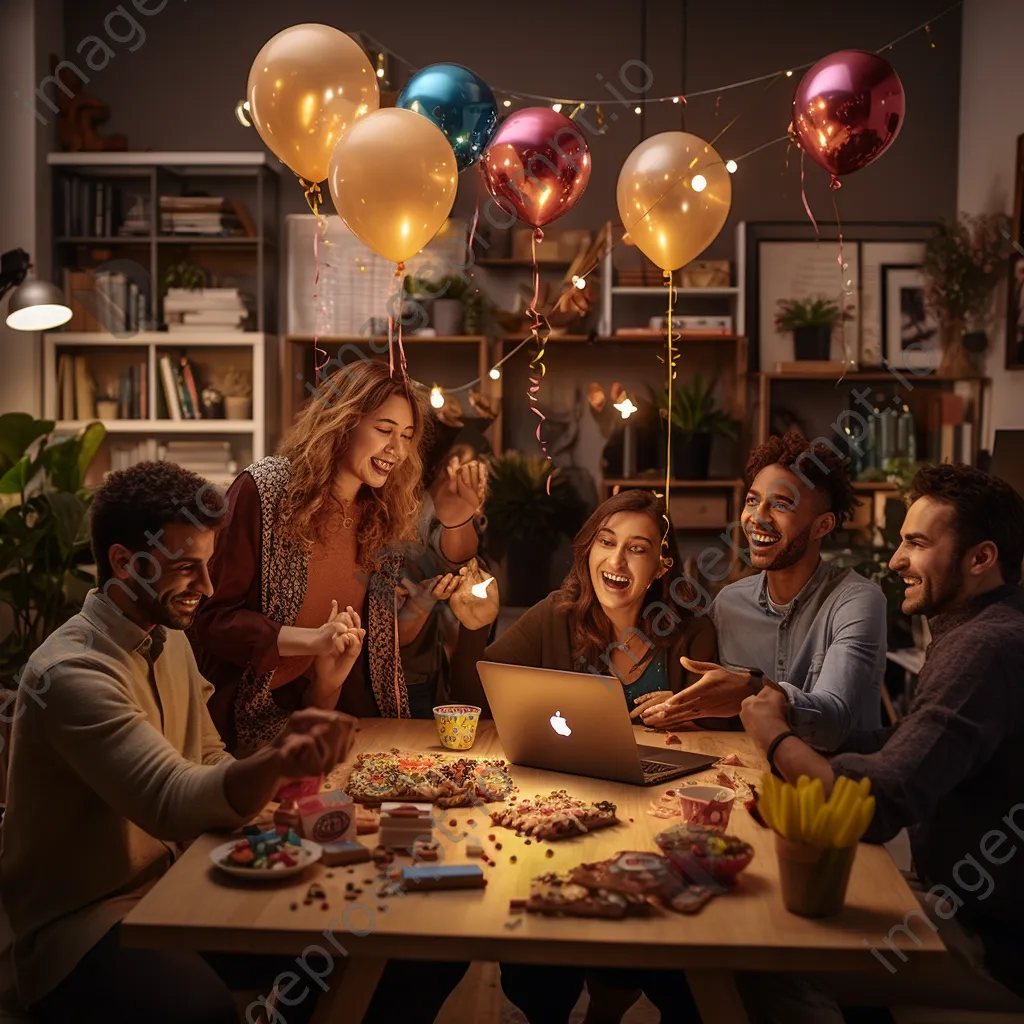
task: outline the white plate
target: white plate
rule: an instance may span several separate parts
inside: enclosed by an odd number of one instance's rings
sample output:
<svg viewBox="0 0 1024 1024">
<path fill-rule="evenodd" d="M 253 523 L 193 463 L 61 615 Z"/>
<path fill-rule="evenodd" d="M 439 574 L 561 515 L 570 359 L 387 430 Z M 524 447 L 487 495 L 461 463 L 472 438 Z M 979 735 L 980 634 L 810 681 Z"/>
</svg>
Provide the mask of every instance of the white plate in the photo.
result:
<svg viewBox="0 0 1024 1024">
<path fill-rule="evenodd" d="M 239 840 L 235 839 L 219 846 L 210 852 L 210 857 L 217 868 L 231 875 L 242 879 L 261 882 L 282 880 L 300 874 L 310 865 L 321 859 L 322 847 L 318 843 L 305 839 L 301 840 L 302 848 L 296 856 L 297 862 L 294 866 L 287 866 L 268 869 L 256 869 L 238 866 L 224 862 Z"/>
</svg>

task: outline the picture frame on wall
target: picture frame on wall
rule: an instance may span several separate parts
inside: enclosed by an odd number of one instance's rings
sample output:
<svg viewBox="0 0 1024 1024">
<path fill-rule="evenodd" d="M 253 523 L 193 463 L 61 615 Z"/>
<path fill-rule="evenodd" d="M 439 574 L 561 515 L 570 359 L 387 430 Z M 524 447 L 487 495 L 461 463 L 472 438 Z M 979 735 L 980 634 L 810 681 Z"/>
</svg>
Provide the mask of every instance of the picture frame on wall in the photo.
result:
<svg viewBox="0 0 1024 1024">
<path fill-rule="evenodd" d="M 897 368 L 920 369 L 935 369 L 941 361 L 941 326 L 938 318 L 927 302 L 925 276 L 921 265 L 887 265 L 881 266 L 882 288 L 882 337 L 884 358 L 888 364 Z"/>
<path fill-rule="evenodd" d="M 1011 243 L 1013 247 L 1009 257 L 1008 300 L 1006 334 L 1007 347 L 1006 354 L 1006 368 L 1024 370 L 1024 133 L 1017 138 L 1015 181 L 1015 195 L 1011 226 Z"/>
</svg>

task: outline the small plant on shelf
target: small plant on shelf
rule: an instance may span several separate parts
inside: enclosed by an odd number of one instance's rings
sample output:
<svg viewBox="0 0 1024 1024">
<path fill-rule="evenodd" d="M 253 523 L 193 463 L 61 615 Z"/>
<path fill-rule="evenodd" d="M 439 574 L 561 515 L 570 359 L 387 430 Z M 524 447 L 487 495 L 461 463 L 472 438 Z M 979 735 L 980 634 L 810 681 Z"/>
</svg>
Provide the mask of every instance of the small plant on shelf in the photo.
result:
<svg viewBox="0 0 1024 1024">
<path fill-rule="evenodd" d="M 781 333 L 792 333 L 794 340 L 794 352 L 796 360 L 829 360 L 832 330 L 842 321 L 851 317 L 852 308 L 843 311 L 838 302 L 823 296 L 803 298 L 778 299 L 778 310 L 775 317 L 775 328 Z"/>
<path fill-rule="evenodd" d="M 226 419 L 233 420 L 247 420 L 251 418 L 253 385 L 250 376 L 236 368 L 229 368 L 217 381 L 216 388 L 223 397 L 224 414 Z"/>
<path fill-rule="evenodd" d="M 700 373 L 696 373 L 689 383 L 676 387 L 673 392 L 671 414 L 671 427 L 675 436 L 673 444 L 673 476 L 683 480 L 699 480 L 708 478 L 712 440 L 715 436 L 734 441 L 739 433 L 739 423 L 718 407 L 714 395 L 718 383 L 716 378 L 706 382 Z M 656 399 L 662 421 L 667 421 L 669 416 L 667 388 Z"/>
<path fill-rule="evenodd" d="M 184 260 L 168 266 L 165 272 L 163 281 L 165 290 L 173 288 L 179 288 L 191 291 L 202 289 L 207 285 L 207 274 L 202 268 L 188 260 Z"/>
</svg>

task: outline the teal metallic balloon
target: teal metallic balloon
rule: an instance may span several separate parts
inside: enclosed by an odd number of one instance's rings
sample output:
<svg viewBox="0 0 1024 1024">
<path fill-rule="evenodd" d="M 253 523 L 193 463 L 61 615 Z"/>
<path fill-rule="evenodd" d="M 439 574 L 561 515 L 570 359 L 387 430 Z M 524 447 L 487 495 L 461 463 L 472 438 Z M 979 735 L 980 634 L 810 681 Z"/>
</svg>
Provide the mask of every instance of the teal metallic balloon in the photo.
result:
<svg viewBox="0 0 1024 1024">
<path fill-rule="evenodd" d="M 428 118 L 443 132 L 454 150 L 459 171 L 469 167 L 479 159 L 497 125 L 497 110 L 493 94 L 487 83 L 469 69 L 459 64 L 432 64 L 414 74 L 399 95 L 396 106 L 414 111 Z"/>
</svg>

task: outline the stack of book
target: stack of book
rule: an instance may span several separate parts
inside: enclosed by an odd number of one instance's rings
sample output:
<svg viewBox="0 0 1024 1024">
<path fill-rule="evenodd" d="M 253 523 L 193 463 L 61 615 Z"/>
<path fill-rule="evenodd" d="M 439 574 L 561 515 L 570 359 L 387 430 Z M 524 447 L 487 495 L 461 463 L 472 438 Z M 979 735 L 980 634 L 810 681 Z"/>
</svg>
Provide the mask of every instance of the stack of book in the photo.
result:
<svg viewBox="0 0 1024 1024">
<path fill-rule="evenodd" d="M 118 471 L 126 469 L 140 462 L 158 460 L 160 447 L 156 439 L 150 438 L 134 442 L 122 442 L 118 441 L 110 445 L 110 471 Z"/>
<path fill-rule="evenodd" d="M 159 356 L 158 367 L 166 414 L 163 418 L 169 418 L 176 421 L 203 418 L 200 397 L 201 385 L 190 361 L 186 356 L 176 357 L 165 353 Z"/>
<path fill-rule="evenodd" d="M 58 362 L 58 382 L 57 386 L 58 404 L 58 418 L 62 420 L 92 420 L 95 416 L 95 383 L 90 373 L 84 356 L 64 353 L 60 355 Z"/>
<path fill-rule="evenodd" d="M 191 290 L 180 288 L 169 288 L 164 303 L 164 318 L 167 324 L 168 331 L 178 333 L 203 333 L 233 331 L 243 331 L 248 312 L 237 288 L 208 288 Z"/>
<path fill-rule="evenodd" d="M 150 326 L 148 297 L 136 282 L 122 273 L 67 269 L 63 270 L 63 287 L 72 316 L 67 326 L 68 330 L 81 332 L 102 331 L 117 335 L 133 334 Z"/>
<path fill-rule="evenodd" d="M 255 237 L 255 229 L 247 212 L 241 203 L 221 197 L 193 196 L 161 196 L 159 201 L 160 211 L 160 233 L 164 235 L 186 235 L 216 237 L 236 236 Z"/>
<path fill-rule="evenodd" d="M 954 392 L 942 392 L 928 397 L 926 411 L 927 444 L 924 455 L 928 461 L 936 463 L 973 463 L 973 425 L 968 419 L 965 398 Z"/>
<path fill-rule="evenodd" d="M 171 441 L 158 447 L 158 459 L 175 463 L 197 474 L 218 484 L 228 482 L 238 473 L 238 464 L 233 455 L 230 441 L 199 440 L 195 441 Z"/>
<path fill-rule="evenodd" d="M 77 177 L 63 179 L 62 190 L 63 234 L 69 237 L 110 237 L 119 232 L 120 218 L 120 192 L 109 184 Z"/>
<path fill-rule="evenodd" d="M 117 396 L 119 419 L 147 419 L 149 415 L 149 396 L 147 363 L 144 361 L 133 364 L 119 375 Z"/>
</svg>

